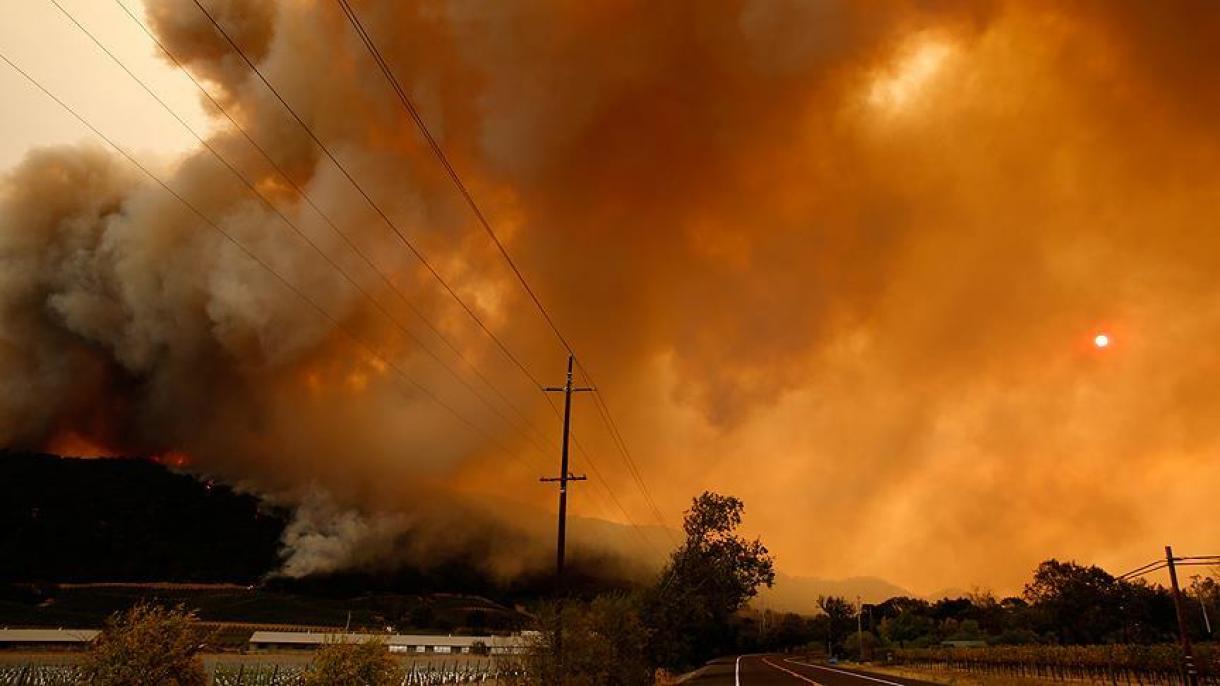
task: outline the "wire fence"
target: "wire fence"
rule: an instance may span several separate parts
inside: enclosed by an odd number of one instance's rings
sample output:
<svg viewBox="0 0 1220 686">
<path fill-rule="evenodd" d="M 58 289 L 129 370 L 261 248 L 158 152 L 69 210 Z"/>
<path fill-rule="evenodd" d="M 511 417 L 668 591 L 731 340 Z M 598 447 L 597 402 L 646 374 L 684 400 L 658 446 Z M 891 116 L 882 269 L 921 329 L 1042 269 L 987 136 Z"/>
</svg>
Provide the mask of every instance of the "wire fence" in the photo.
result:
<svg viewBox="0 0 1220 686">
<path fill-rule="evenodd" d="M 414 663 L 406 664 L 401 686 L 429 686 L 447 684 L 472 684 L 495 683 L 502 679 L 518 675 L 516 671 L 503 668 L 491 659 L 484 661 L 467 661 Z M 298 686 L 304 683 L 305 665 L 286 666 L 275 664 L 251 665 L 247 664 L 233 665 L 217 665 L 213 673 L 213 686 Z"/>
<path fill-rule="evenodd" d="M 891 654 L 891 663 L 926 669 L 958 671 L 1056 681 L 1070 681 L 1138 686 L 1180 686 L 1183 682 L 1181 649 L 1176 645 L 1122 645 L 1066 646 L 1040 645 L 1036 646 L 997 646 L 973 648 L 946 648 L 896 649 Z M 1200 684 L 1207 686 L 1220 686 L 1220 653 L 1215 644 L 1202 644 L 1195 647 L 1195 658 Z"/>
<path fill-rule="evenodd" d="M 467 661 L 414 663 L 406 664 L 401 686 L 435 686 L 447 684 L 492 684 L 519 676 L 519 671 L 499 664 L 493 659 L 482 661 Z M 212 686 L 302 686 L 305 682 L 305 665 L 262 664 L 219 664 L 212 670 L 211 679 Z M 0 686 L 75 686 L 84 683 L 80 668 L 75 665 L 20 664 L 0 666 Z"/>
<path fill-rule="evenodd" d="M 20 665 L 0 665 L 0 686 L 73 686 L 83 683 L 83 678 L 79 667 L 74 665 L 52 665 L 22 664 Z"/>
</svg>

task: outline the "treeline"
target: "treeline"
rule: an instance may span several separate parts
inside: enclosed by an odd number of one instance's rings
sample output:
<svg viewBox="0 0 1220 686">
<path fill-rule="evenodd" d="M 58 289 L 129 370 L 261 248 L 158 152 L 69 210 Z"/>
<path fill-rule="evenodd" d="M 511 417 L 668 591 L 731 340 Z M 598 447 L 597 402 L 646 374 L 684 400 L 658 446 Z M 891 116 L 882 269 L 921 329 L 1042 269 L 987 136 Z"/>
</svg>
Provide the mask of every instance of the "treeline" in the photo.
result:
<svg viewBox="0 0 1220 686">
<path fill-rule="evenodd" d="M 1056 645 L 1065 646 L 1110 644 L 1151 645 L 1176 641 L 1178 629 L 1172 593 L 1164 587 L 1141 579 L 1121 580 L 1095 566 L 1085 566 L 1051 559 L 1039 565 L 1020 596 L 997 598 L 986 591 L 933 602 L 917 598 L 896 597 L 877 604 L 864 604 L 860 609 L 843 597 L 823 597 L 818 600 L 815 616 L 769 613 L 748 618 L 758 632 L 757 648 L 782 650 L 815 646 L 836 655 L 871 658 L 880 650 L 935 647 L 948 643 L 1003 645 Z M 1212 640 L 1210 621 L 1220 616 L 1220 585 L 1214 577 L 1192 577 L 1184 588 L 1186 624 L 1194 640 Z"/>
</svg>

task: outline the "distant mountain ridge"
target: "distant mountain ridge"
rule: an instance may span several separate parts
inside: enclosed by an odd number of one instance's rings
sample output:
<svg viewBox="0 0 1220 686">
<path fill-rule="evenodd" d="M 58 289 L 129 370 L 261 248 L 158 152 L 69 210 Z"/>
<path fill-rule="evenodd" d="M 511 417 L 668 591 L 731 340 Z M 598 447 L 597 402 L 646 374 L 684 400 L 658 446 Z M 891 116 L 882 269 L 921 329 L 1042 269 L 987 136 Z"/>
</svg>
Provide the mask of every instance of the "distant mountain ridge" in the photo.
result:
<svg viewBox="0 0 1220 686">
<path fill-rule="evenodd" d="M 243 585 L 263 580 L 280 565 L 281 533 L 291 512 L 267 507 L 254 496 L 237 493 L 222 484 L 169 470 L 163 465 L 135 458 L 81 459 L 0 450 L 0 550 L 0 581 L 95 582 L 236 582 Z M 574 516 L 569 519 L 570 584 L 586 578 L 590 589 L 648 584 L 666 560 L 681 532 L 657 526 L 630 526 L 595 518 Z M 410 569 L 369 575 L 359 570 L 342 571 L 296 582 L 299 587 L 325 592 L 371 588 L 463 591 L 526 596 L 549 589 L 549 566 L 528 573 L 511 583 L 483 578 L 474 561 L 462 559 L 426 575 Z M 810 614 L 817 612 L 817 597 L 834 595 L 874 604 L 896 596 L 914 596 L 909 590 L 879 577 L 860 576 L 837 579 L 779 574 L 773 589 L 763 589 L 753 607 Z M 542 546 L 549 544 L 553 514 L 518 509 L 518 527 L 538 535 Z M 963 595 L 955 588 L 929 598 Z"/>
<path fill-rule="evenodd" d="M 850 577 L 842 579 L 790 576 L 777 572 L 775 586 L 770 589 L 763 589 L 753 604 L 755 607 L 809 614 L 816 612 L 818 596 L 841 596 L 854 602 L 857 596 L 865 603 L 878 603 L 895 596 L 913 596 L 908 590 L 881 578 L 868 576 Z"/>
<path fill-rule="evenodd" d="M 930 594 L 918 594 L 879 577 L 861 576 L 839 579 L 793 576 L 777 573 L 773 589 L 762 589 L 751 605 L 756 609 L 768 609 L 777 611 L 810 614 L 817 612 L 817 597 L 822 596 L 840 596 L 855 604 L 858 596 L 863 603 L 870 604 L 880 603 L 891 598 L 902 596 L 923 599 L 932 602 L 947 598 L 954 599 L 968 596 L 968 591 L 953 586 Z"/>
</svg>

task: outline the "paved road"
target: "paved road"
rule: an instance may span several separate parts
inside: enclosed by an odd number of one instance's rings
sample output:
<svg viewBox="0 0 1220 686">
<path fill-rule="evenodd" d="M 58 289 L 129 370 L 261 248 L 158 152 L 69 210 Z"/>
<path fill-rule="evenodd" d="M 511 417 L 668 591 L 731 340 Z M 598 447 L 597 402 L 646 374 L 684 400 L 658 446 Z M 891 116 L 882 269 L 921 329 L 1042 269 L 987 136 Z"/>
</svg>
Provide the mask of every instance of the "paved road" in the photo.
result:
<svg viewBox="0 0 1220 686">
<path fill-rule="evenodd" d="M 933 686 L 927 682 L 881 674 L 871 674 L 863 671 L 834 666 L 819 665 L 802 659 L 779 655 L 743 656 L 737 659 L 729 658 L 713 661 L 685 683 L 695 686 L 798 686 L 810 684 L 817 686 Z"/>
</svg>

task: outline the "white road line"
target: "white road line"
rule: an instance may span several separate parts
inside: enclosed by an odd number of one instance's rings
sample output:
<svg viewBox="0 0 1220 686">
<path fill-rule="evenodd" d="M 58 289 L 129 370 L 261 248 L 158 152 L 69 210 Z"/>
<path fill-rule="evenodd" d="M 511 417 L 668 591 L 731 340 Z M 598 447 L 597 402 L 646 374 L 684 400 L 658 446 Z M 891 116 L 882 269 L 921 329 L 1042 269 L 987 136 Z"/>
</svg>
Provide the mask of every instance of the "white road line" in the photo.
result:
<svg viewBox="0 0 1220 686">
<path fill-rule="evenodd" d="M 790 675 L 815 686 L 821 686 L 821 684 L 798 673 L 776 664 L 765 657 L 761 660 L 766 664 L 774 668 L 787 673 Z"/>
<path fill-rule="evenodd" d="M 908 686 L 897 682 L 886 680 L 855 672 L 802 662 L 790 659 L 784 661 L 791 663 L 838 673 L 872 681 L 890 686 Z"/>
<path fill-rule="evenodd" d="M 737 655 L 737 664 L 736 668 L 733 668 L 733 682 L 738 686 L 742 686 L 742 658 L 754 658 L 759 657 L 759 653 L 749 653 L 742 655 Z"/>
</svg>

